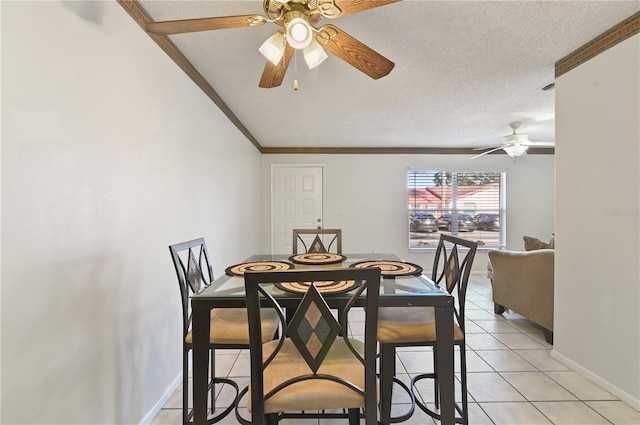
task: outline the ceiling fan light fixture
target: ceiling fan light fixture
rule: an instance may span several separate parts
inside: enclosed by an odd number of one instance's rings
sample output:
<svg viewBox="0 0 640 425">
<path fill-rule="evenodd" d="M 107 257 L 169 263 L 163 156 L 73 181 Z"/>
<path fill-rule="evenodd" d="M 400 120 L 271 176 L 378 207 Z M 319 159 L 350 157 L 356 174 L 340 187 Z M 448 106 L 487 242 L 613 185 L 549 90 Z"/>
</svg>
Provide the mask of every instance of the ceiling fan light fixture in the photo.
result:
<svg viewBox="0 0 640 425">
<path fill-rule="evenodd" d="M 286 27 L 286 39 L 290 46 L 296 49 L 304 49 L 310 44 L 313 39 L 314 33 L 312 27 L 307 21 L 307 20 L 300 16 L 296 16 L 287 21 Z M 298 12 L 289 12 L 290 16 Z"/>
<path fill-rule="evenodd" d="M 305 61 L 309 69 L 312 69 L 321 64 L 328 56 L 324 50 L 318 42 L 313 39 L 310 44 L 303 51 Z"/>
<path fill-rule="evenodd" d="M 284 54 L 285 48 L 285 42 L 283 34 L 279 32 L 277 32 L 267 39 L 258 50 L 263 56 L 276 66 L 281 60 Z"/>
<path fill-rule="evenodd" d="M 510 157 L 514 158 L 518 157 L 522 155 L 527 151 L 528 147 L 528 146 L 523 145 L 519 144 L 513 144 L 506 146 L 503 149 Z"/>
<path fill-rule="evenodd" d="M 522 134 L 514 134 L 503 137 L 502 142 L 505 144 L 524 143 L 528 143 L 528 135 Z"/>
</svg>

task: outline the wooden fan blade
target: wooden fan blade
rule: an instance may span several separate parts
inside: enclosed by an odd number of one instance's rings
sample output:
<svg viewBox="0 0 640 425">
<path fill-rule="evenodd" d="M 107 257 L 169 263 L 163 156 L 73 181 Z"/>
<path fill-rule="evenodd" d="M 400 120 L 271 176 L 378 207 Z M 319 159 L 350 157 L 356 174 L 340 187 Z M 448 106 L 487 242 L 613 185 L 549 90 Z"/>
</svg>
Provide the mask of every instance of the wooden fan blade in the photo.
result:
<svg viewBox="0 0 640 425">
<path fill-rule="evenodd" d="M 502 147 L 498 147 L 491 149 L 482 153 L 478 155 L 476 155 L 470 158 L 471 159 L 475 159 L 482 156 L 495 151 L 502 149 Z"/>
<path fill-rule="evenodd" d="M 322 46 L 341 59 L 374 79 L 378 79 L 388 74 L 394 68 L 395 64 L 345 32 L 332 25 L 324 25 L 319 30 L 316 39 Z"/>
<path fill-rule="evenodd" d="M 340 17 L 355 13 L 366 10 L 390 4 L 401 1 L 399 0 L 335 0 L 335 5 L 339 8 L 341 12 L 335 17 Z M 318 8 L 322 9 L 323 1 L 318 1 Z M 327 17 L 331 17 L 333 16 L 324 15 Z"/>
<path fill-rule="evenodd" d="M 236 28 L 261 25 L 266 22 L 266 17 L 259 15 L 240 15 L 236 16 L 214 17 L 166 21 L 160 22 L 150 22 L 145 25 L 145 30 L 150 33 L 164 35 L 186 33 L 212 30 Z"/>
<path fill-rule="evenodd" d="M 259 87 L 264 88 L 271 88 L 280 86 L 283 80 L 294 52 L 294 50 L 290 45 L 286 44 L 285 49 L 285 53 L 277 66 L 271 63 L 273 62 L 267 61 L 259 83 Z"/>
</svg>

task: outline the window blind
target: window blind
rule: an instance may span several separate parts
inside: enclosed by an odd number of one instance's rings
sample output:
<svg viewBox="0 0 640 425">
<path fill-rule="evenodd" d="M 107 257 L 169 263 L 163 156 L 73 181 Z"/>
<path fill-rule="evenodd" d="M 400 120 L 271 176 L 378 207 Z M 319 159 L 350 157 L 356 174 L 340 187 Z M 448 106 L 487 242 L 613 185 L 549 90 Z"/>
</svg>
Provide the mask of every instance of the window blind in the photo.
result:
<svg viewBox="0 0 640 425">
<path fill-rule="evenodd" d="M 435 171 L 409 171 L 407 179 L 408 190 L 409 250 L 436 247 L 440 232 L 463 238 L 478 241 L 480 248 L 489 248 L 494 249 L 504 247 L 506 238 L 504 221 L 505 213 L 505 172 L 457 172 Z"/>
</svg>

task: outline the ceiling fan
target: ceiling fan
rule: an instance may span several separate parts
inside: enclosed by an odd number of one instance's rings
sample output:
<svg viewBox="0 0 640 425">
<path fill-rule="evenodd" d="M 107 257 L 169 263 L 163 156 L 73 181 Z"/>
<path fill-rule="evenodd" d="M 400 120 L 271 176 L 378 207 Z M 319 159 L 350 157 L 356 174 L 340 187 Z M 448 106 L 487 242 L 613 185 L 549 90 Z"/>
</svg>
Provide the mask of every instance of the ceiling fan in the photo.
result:
<svg viewBox="0 0 640 425">
<path fill-rule="evenodd" d="M 401 0 L 263 0 L 264 15 L 243 15 L 176 20 L 160 22 L 149 22 L 144 26 L 147 32 L 160 35 L 165 35 L 233 28 L 258 26 L 267 23 L 274 23 L 280 26 L 276 33 L 266 40 L 258 50 L 268 59 L 259 83 L 259 87 L 268 88 L 280 86 L 295 50 L 302 50 L 305 61 L 309 68 L 314 68 L 327 58 L 326 50 L 372 78 L 377 79 L 387 75 L 394 68 L 394 63 L 330 23 L 317 28 L 315 26 L 323 17 L 332 19 L 400 1 Z"/>
<path fill-rule="evenodd" d="M 473 149 L 476 150 L 488 149 L 486 151 L 472 157 L 469 159 L 474 159 L 498 150 L 503 149 L 505 153 L 514 159 L 525 154 L 529 147 L 554 147 L 554 142 L 545 142 L 531 141 L 528 139 L 528 135 L 522 134 L 518 134 L 517 130 L 520 126 L 522 122 L 513 122 L 509 124 L 512 130 L 512 134 L 504 137 L 501 144 L 497 146 L 478 148 Z"/>
</svg>

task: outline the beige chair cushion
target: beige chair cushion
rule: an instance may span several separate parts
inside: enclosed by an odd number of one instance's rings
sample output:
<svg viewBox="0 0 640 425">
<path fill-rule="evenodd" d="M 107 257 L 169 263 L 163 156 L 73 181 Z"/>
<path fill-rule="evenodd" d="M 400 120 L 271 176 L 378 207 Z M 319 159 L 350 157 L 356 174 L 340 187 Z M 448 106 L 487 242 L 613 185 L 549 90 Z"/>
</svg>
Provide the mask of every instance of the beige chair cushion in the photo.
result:
<svg viewBox="0 0 640 425">
<path fill-rule="evenodd" d="M 429 342 L 436 341 L 435 311 L 433 307 L 408 307 L 404 308 L 390 307 L 380 307 L 378 315 L 378 329 L 377 338 L 380 343 L 406 343 Z M 458 325 L 454 323 L 454 338 L 457 342 L 463 340 L 464 334 Z"/>
<path fill-rule="evenodd" d="M 364 397 L 343 385 L 329 380 L 312 379 L 295 383 L 282 390 L 265 402 L 265 413 L 271 413 L 293 411 L 327 409 L 357 408 L 364 407 Z M 286 339 L 281 350 L 264 372 L 264 390 L 265 394 L 283 382 L 296 376 L 312 374 L 311 370 L 290 339 Z M 360 388 L 364 388 L 364 367 L 350 351 L 343 338 L 338 337 L 334 343 L 317 373 L 337 376 L 354 384 Z M 267 358 L 277 346 L 278 341 L 268 341 L 263 347 L 263 359 Z M 364 354 L 364 343 L 356 340 L 350 340 L 357 351 Z M 251 412 L 251 388 L 249 388 L 247 404 Z"/>
<path fill-rule="evenodd" d="M 221 308 L 211 310 L 210 343 L 221 344 L 249 344 L 249 335 L 247 317 L 247 310 L 244 308 Z M 262 312 L 262 336 L 263 342 L 272 340 L 279 323 L 278 314 L 272 309 L 264 309 Z M 190 330 L 184 339 L 188 344 L 192 344 L 192 333 Z"/>
</svg>

